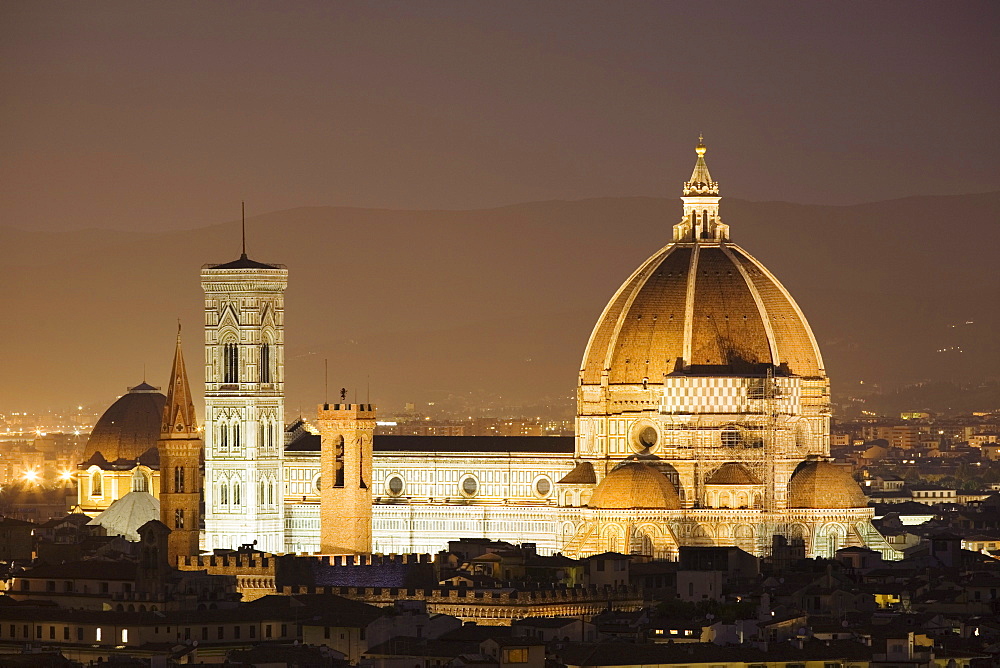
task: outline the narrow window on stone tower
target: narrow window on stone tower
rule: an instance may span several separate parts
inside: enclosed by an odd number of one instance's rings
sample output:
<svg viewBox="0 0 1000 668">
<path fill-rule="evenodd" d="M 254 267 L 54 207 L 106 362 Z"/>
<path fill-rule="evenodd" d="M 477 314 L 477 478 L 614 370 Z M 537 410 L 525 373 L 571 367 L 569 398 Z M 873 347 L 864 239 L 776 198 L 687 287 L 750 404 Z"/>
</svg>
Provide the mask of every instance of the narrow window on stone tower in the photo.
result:
<svg viewBox="0 0 1000 668">
<path fill-rule="evenodd" d="M 233 438 L 232 440 L 234 449 L 239 449 L 241 446 L 241 428 L 239 422 L 235 422 L 232 426 L 233 434 Z"/>
<path fill-rule="evenodd" d="M 175 529 L 184 529 L 184 509 L 176 509 L 175 512 L 174 522 L 175 524 Z"/>
<path fill-rule="evenodd" d="M 237 481 L 232 484 L 232 492 L 233 504 L 237 506 L 241 504 L 241 482 Z"/>
<path fill-rule="evenodd" d="M 222 482 L 219 487 L 219 497 L 220 505 L 228 505 L 228 486 L 226 482 Z"/>
<path fill-rule="evenodd" d="M 335 452 L 336 454 L 334 476 L 334 487 L 344 487 L 344 452 L 345 442 L 342 435 L 336 438 L 335 445 Z"/>
<path fill-rule="evenodd" d="M 260 347 L 260 368 L 259 370 L 261 383 L 271 383 L 270 364 L 270 349 L 269 344 L 265 343 Z"/>
<path fill-rule="evenodd" d="M 226 343 L 223 347 L 224 366 L 223 383 L 238 383 L 239 363 L 238 345 L 235 343 Z"/>
<path fill-rule="evenodd" d="M 178 467 L 174 469 L 174 493 L 185 493 L 185 476 L 183 467 Z"/>
<path fill-rule="evenodd" d="M 219 450 L 228 450 L 228 446 L 229 426 L 225 422 L 221 422 L 219 429 Z"/>
</svg>

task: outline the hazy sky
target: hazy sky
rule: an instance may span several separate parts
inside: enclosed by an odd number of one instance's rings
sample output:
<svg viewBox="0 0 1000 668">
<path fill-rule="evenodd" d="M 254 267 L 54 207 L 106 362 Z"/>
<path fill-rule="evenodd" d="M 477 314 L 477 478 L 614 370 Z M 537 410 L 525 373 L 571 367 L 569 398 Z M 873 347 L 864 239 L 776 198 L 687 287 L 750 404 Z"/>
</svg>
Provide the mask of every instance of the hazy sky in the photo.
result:
<svg viewBox="0 0 1000 668">
<path fill-rule="evenodd" d="M 998 2 L 428 2 L 130 2 L 5 2 L 0 5 L 0 225 L 29 228 L 190 228 L 235 218 L 242 198 L 253 213 L 307 205 L 347 205 L 399 208 L 476 208 L 531 200 L 630 195 L 678 195 L 678 164 L 688 168 L 697 134 L 705 132 L 710 165 L 721 177 L 724 196 L 818 203 L 853 203 L 921 194 L 956 194 L 1000 189 L 998 125 Z"/>
</svg>

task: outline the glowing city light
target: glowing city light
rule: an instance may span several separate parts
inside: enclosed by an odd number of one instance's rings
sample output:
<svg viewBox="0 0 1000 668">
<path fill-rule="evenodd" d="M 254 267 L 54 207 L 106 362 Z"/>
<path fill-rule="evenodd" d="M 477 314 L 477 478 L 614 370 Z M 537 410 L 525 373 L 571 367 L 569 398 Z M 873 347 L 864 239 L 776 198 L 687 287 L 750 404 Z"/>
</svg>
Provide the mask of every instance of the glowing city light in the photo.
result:
<svg viewBox="0 0 1000 668">
<path fill-rule="evenodd" d="M 28 482 L 33 483 L 37 482 L 39 478 L 39 474 L 37 470 L 29 469 L 24 472 L 22 476 L 24 480 Z"/>
</svg>

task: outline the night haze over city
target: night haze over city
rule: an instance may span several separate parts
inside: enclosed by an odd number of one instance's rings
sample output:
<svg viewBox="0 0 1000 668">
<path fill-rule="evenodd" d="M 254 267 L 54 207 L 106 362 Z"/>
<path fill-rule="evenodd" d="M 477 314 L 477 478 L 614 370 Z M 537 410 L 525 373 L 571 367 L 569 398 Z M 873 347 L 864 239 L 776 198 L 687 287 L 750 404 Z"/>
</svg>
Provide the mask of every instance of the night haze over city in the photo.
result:
<svg viewBox="0 0 1000 668">
<path fill-rule="evenodd" d="M 517 406 L 566 412 L 588 330 L 624 273 L 668 239 L 693 143 L 704 132 L 737 241 L 753 249 L 794 291 L 824 348 L 837 397 L 864 383 L 889 387 L 928 382 L 979 383 L 1000 373 L 995 335 L 998 274 L 990 269 L 998 236 L 996 89 L 993 3 L 838 5 L 634 3 L 264 3 L 14 4 L 2 9 L 5 160 L 1 167 L 0 223 L 8 309 L 16 315 L 0 402 L 6 411 L 59 412 L 84 403 L 94 412 L 146 375 L 155 386 L 165 382 L 173 322 L 180 316 L 195 345 L 200 318 L 196 269 L 239 251 L 239 201 L 246 200 L 250 254 L 291 267 L 288 364 L 290 405 L 308 410 L 322 392 L 323 359 L 329 359 L 332 382 L 389 404 L 454 404 L 454 413 Z"/>
<path fill-rule="evenodd" d="M 331 668 L 983 668 L 1000 665 L 1000 187 L 997 2 L 372 1 L 0 3 L 0 289 L 7 318 L 0 369 L 0 667 L 229 665 Z"/>
</svg>

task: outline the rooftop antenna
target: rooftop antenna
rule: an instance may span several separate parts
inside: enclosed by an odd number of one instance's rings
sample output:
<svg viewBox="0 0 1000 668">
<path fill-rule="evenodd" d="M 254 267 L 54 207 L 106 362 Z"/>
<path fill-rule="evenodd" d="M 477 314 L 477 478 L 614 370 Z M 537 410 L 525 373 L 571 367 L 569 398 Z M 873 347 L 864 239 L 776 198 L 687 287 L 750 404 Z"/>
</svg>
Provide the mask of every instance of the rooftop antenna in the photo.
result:
<svg viewBox="0 0 1000 668">
<path fill-rule="evenodd" d="M 241 227 L 242 233 L 242 252 L 241 259 L 247 259 L 246 251 L 246 247 L 245 222 L 245 201 L 241 201 L 241 207 L 242 223 Z"/>
</svg>

